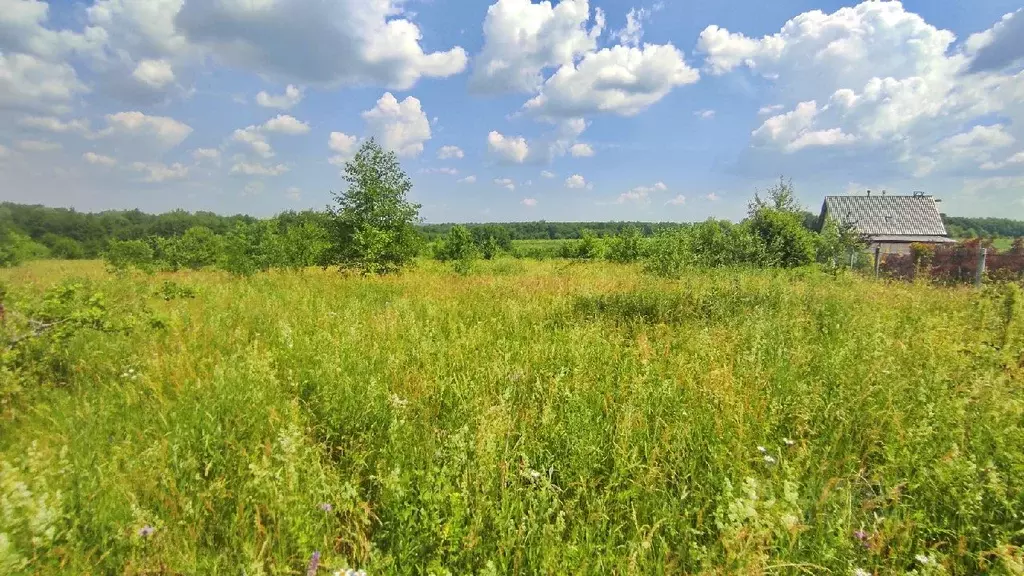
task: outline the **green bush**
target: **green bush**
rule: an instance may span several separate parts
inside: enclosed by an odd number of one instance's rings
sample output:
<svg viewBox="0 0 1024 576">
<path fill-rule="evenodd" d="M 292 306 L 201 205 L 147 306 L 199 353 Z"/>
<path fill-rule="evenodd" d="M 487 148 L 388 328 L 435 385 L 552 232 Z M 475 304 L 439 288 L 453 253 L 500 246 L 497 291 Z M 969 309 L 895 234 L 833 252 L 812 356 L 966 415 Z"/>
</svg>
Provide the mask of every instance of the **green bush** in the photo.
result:
<svg viewBox="0 0 1024 576">
<path fill-rule="evenodd" d="M 243 276 L 249 276 L 259 272 L 266 271 L 273 267 L 282 260 L 282 249 L 275 221 L 260 221 L 255 223 L 238 223 L 225 239 L 221 268 L 234 275 Z"/>
<path fill-rule="evenodd" d="M 150 244 L 143 240 L 126 240 L 122 241 L 114 240 L 109 243 L 107 250 L 103 256 L 109 270 L 120 273 L 133 269 L 137 269 L 146 272 L 152 272 L 155 264 L 154 251 Z"/>
<path fill-rule="evenodd" d="M 72 260 L 76 260 L 85 258 L 86 254 L 85 248 L 81 243 L 74 239 L 50 233 L 46 233 L 41 239 L 41 243 L 48 247 L 50 253 L 50 257 L 59 259 Z"/>
<path fill-rule="evenodd" d="M 640 261 L 645 256 L 645 249 L 644 240 L 638 228 L 633 226 L 629 226 L 608 240 L 607 247 L 606 258 L 612 262 L 625 263 L 631 263 Z"/>
<path fill-rule="evenodd" d="M 559 256 L 563 258 L 567 258 L 579 260 L 592 260 L 599 259 L 604 252 L 604 244 L 602 240 L 595 235 L 592 231 L 586 229 L 582 231 L 580 240 L 563 243 L 560 249 Z"/>
<path fill-rule="evenodd" d="M 183 268 L 196 270 L 215 265 L 222 255 L 222 238 L 206 227 L 200 226 L 195 226 L 188 229 L 181 237 L 169 240 L 165 249 L 166 253 L 164 257 L 167 265 L 172 271 Z"/>
</svg>

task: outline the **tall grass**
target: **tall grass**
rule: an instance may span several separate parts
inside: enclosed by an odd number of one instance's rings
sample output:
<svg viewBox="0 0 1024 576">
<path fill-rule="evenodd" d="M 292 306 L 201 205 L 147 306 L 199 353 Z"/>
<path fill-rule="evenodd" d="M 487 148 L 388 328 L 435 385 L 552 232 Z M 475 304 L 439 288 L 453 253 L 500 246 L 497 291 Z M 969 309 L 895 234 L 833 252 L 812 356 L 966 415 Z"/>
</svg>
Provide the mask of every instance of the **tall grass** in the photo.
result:
<svg viewBox="0 0 1024 576">
<path fill-rule="evenodd" d="M 322 572 L 358 567 L 375 574 L 559 573 L 920 573 L 1010 573 L 1021 566 L 1024 448 L 1019 296 L 1012 292 L 877 283 L 850 276 L 831 277 L 807 270 L 694 272 L 677 281 L 649 279 L 630 265 L 498 261 L 462 277 L 433 262 L 399 276 L 368 280 L 317 270 L 266 273 L 242 280 L 209 271 L 112 278 L 97 263 L 38 263 L 1 273 L 16 298 L 31 299 L 63 277 L 87 277 L 112 298 L 141 300 L 165 321 L 129 334 L 82 333 L 69 347 L 73 379 L 33 389 L 6 407 L 0 431 L 0 564 L 12 573 L 125 574 L 301 574 L 317 550 Z M 167 279 L 194 290 L 194 298 L 164 298 Z"/>
</svg>

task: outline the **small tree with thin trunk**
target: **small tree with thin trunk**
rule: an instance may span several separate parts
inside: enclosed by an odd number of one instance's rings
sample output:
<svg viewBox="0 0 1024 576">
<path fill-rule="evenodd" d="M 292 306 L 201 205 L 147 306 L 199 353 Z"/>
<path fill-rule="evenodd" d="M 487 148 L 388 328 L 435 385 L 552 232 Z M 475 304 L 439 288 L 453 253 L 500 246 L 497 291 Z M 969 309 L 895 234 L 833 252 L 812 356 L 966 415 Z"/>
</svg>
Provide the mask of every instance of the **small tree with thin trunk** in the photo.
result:
<svg viewBox="0 0 1024 576">
<path fill-rule="evenodd" d="M 420 205 L 409 202 L 406 197 L 412 186 L 411 181 L 402 169 L 394 152 L 386 151 L 372 138 L 362 145 L 351 161 L 346 162 L 344 173 L 347 189 L 334 195 L 335 205 L 330 208 L 331 220 L 331 247 L 329 263 L 338 265 L 343 269 L 356 269 L 365 274 L 383 274 L 397 271 L 412 261 L 419 251 L 420 239 L 414 226 L 419 220 Z"/>
</svg>

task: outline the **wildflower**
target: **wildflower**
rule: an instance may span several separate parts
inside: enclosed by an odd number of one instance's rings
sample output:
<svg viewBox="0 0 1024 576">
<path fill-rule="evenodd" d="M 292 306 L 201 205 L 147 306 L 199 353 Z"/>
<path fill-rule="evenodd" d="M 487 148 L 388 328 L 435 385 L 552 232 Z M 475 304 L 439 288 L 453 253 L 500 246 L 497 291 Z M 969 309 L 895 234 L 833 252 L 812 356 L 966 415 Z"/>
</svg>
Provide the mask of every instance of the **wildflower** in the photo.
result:
<svg viewBox="0 0 1024 576">
<path fill-rule="evenodd" d="M 530 475 L 534 480 L 538 479 L 541 475 L 538 471 L 534 470 L 530 470 Z"/>
<path fill-rule="evenodd" d="M 853 576 L 872 576 L 872 574 L 866 570 L 865 570 L 861 568 L 856 568 L 853 572 Z"/>
<path fill-rule="evenodd" d="M 788 438 L 784 438 L 783 441 L 784 443 L 787 447 L 791 447 L 795 445 L 795 441 L 792 440 Z"/>
<path fill-rule="evenodd" d="M 328 513 L 333 511 L 333 507 L 330 503 L 324 502 L 319 505 L 320 509 L 325 512 L 329 512 Z"/>
<path fill-rule="evenodd" d="M 765 454 L 767 451 L 765 447 L 763 446 L 757 446 L 757 451 L 763 454 Z"/>
<path fill-rule="evenodd" d="M 861 542 L 864 547 L 868 547 L 869 545 L 868 538 L 869 540 L 869 535 L 863 530 L 858 530 L 854 532 L 854 536 L 857 540 Z"/>
<path fill-rule="evenodd" d="M 777 460 L 773 457 L 770 455 L 765 455 L 763 459 L 765 463 L 769 465 L 773 465 L 776 464 Z"/>
<path fill-rule="evenodd" d="M 927 555 L 919 554 L 914 557 L 918 562 L 925 566 L 935 565 L 936 563 L 935 559 Z"/>
<path fill-rule="evenodd" d="M 311 556 L 309 564 L 307 571 L 307 576 L 315 576 L 318 570 L 319 566 L 320 559 L 320 555 L 319 551 L 314 551 Z"/>
<path fill-rule="evenodd" d="M 147 524 L 138 530 L 138 536 L 144 539 L 151 537 L 155 532 L 155 528 Z"/>
</svg>

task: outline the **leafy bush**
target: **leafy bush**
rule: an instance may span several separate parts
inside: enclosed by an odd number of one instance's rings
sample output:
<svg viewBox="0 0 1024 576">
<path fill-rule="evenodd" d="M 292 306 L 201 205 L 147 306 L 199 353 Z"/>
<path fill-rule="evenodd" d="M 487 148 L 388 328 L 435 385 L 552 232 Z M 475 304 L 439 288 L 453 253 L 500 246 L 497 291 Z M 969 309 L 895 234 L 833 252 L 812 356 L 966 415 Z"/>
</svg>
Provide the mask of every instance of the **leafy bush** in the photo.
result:
<svg viewBox="0 0 1024 576">
<path fill-rule="evenodd" d="M 259 272 L 266 271 L 282 260 L 282 247 L 278 236 L 276 223 L 271 221 L 261 221 L 254 223 L 239 223 L 227 236 L 224 243 L 223 259 L 220 266 L 229 273 L 240 276 L 249 276 Z"/>
<path fill-rule="evenodd" d="M 76 240 L 51 233 L 47 233 L 41 239 L 42 244 L 48 247 L 51 258 L 71 260 L 85 259 L 86 253 L 84 246 Z"/>
<path fill-rule="evenodd" d="M 154 251 L 150 244 L 143 240 L 127 240 L 121 241 L 115 240 L 110 243 L 103 257 L 108 269 L 114 272 L 122 273 L 132 269 L 136 269 L 146 272 L 152 272 L 154 268 Z"/>
<path fill-rule="evenodd" d="M 301 224 L 288 227 L 281 238 L 281 266 L 296 270 L 325 264 L 325 256 L 330 247 L 329 233 L 326 228 L 315 222 L 304 222 Z"/>
<path fill-rule="evenodd" d="M 169 240 L 165 248 L 164 259 L 168 268 L 172 270 L 177 270 L 183 268 L 196 270 L 215 265 L 222 255 L 222 238 L 206 227 L 200 226 L 195 226 L 188 229 L 181 237 Z"/>
<path fill-rule="evenodd" d="M 434 250 L 434 258 L 442 262 L 466 260 L 473 260 L 480 256 L 477 246 L 468 230 L 463 226 L 456 225 L 451 228 L 447 235 L 436 244 Z"/>
<path fill-rule="evenodd" d="M 770 208 L 760 208 L 748 222 L 751 232 L 758 238 L 763 250 L 760 256 L 761 260 L 759 264 L 764 267 L 781 267 L 790 268 L 805 265 L 815 261 L 815 236 L 802 225 L 802 217 L 798 214 Z"/>
<path fill-rule="evenodd" d="M 614 236 L 608 241 L 607 246 L 606 258 L 612 262 L 625 263 L 639 262 L 645 255 L 645 249 L 644 240 L 638 228 L 630 226 Z"/>
<path fill-rule="evenodd" d="M 581 260 L 592 260 L 599 259 L 604 251 L 604 245 L 602 240 L 595 235 L 592 231 L 584 229 L 579 240 L 567 242 L 561 246 L 559 256 L 563 258 L 567 258 Z"/>
</svg>

